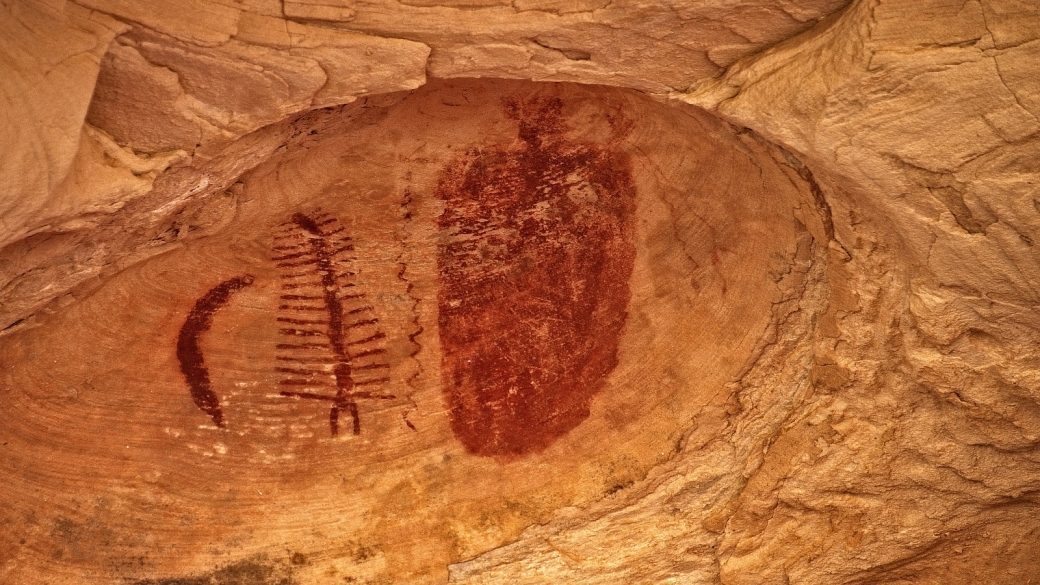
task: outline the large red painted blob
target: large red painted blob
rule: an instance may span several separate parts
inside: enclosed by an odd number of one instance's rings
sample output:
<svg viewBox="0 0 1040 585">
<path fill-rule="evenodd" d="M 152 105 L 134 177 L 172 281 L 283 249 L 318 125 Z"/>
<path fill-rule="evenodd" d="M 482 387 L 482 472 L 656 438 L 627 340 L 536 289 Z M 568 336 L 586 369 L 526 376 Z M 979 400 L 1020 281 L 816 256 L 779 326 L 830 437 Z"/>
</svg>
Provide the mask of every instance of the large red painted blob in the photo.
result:
<svg viewBox="0 0 1040 585">
<path fill-rule="evenodd" d="M 446 205 L 438 224 L 447 236 L 438 249 L 438 267 L 442 284 L 438 299 L 445 388 L 453 432 L 471 454 L 514 458 L 544 449 L 589 417 L 590 403 L 617 362 L 616 354 L 630 296 L 629 283 L 635 253 L 632 241 L 635 191 L 628 156 L 612 143 L 601 145 L 568 140 L 559 98 L 542 98 L 506 104 L 506 112 L 519 122 L 518 139 L 514 145 L 469 151 L 446 166 L 436 194 Z"/>
</svg>

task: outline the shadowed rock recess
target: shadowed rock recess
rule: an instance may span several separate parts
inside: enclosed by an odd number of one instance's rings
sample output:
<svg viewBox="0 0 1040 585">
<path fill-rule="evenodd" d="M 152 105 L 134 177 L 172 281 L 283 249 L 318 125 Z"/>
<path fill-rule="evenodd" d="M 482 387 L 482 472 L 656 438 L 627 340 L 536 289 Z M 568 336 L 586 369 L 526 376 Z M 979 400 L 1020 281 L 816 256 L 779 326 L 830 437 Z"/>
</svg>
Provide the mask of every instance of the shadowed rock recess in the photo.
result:
<svg viewBox="0 0 1040 585">
<path fill-rule="evenodd" d="M 174 0 L 163 2 L 0 0 L 0 410 L 0 583 L 187 585 L 671 583 L 725 585 L 1040 584 L 1040 357 L 1040 8 L 1019 0 L 768 0 L 642 3 L 599 0 Z"/>
</svg>

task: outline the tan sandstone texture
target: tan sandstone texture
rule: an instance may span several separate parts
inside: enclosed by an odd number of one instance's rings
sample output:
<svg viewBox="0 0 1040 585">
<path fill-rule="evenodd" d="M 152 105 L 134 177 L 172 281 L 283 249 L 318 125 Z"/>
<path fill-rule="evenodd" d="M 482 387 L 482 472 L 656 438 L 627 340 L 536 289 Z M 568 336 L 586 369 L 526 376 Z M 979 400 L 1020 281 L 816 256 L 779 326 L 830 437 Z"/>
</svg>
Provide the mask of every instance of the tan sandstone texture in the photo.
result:
<svg viewBox="0 0 1040 585">
<path fill-rule="evenodd" d="M 1040 4 L 1027 0 L 37 0 L 0 0 L 0 515 L 0 584 L 269 585 L 435 583 L 901 584 L 1040 584 L 1040 205 Z"/>
</svg>

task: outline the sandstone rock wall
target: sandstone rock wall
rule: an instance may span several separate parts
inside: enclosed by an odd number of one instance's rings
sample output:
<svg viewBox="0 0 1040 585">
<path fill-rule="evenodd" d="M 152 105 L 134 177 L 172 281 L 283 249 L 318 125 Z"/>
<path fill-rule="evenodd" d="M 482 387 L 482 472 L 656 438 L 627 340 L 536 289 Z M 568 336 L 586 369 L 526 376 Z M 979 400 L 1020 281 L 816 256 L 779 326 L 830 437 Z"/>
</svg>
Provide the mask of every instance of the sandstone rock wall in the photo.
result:
<svg viewBox="0 0 1040 585">
<path fill-rule="evenodd" d="M 503 546 L 455 560 L 449 578 L 458 582 L 919 583 L 1024 583 L 1039 579 L 1040 386 L 1037 240 L 1040 236 L 1040 9 L 1018 0 L 672 2 L 661 4 L 586 1 L 232 2 L 9 1 L 3 2 L 0 84 L 7 105 L 0 131 L 0 329 L 27 332 L 129 266 L 220 231 L 236 213 L 239 177 L 307 136 L 316 108 L 336 107 L 349 117 L 390 105 L 430 78 L 475 77 L 592 83 L 637 89 L 695 116 L 716 115 L 731 124 L 752 160 L 773 160 L 806 195 L 799 212 L 807 233 L 777 276 L 771 322 L 742 369 L 703 410 L 703 425 L 691 424 L 675 453 L 640 480 L 598 501 L 560 510 Z"/>
<path fill-rule="evenodd" d="M 233 176 L 216 179 L 204 168 L 236 139 L 311 108 L 351 103 L 358 98 L 418 87 L 426 77 L 500 77 L 603 83 L 667 94 L 708 78 L 735 60 L 803 30 L 845 4 L 831 0 L 799 4 L 766 2 L 646 6 L 571 3 L 451 4 L 227 2 L 196 0 L 160 4 L 121 2 L 40 2 L 13 0 L 3 3 L 11 57 L 1 82 L 13 106 L 7 110 L 6 143 L 36 146 L 4 152 L 5 191 L 0 210 L 10 228 L 0 233 L 0 246 L 38 233 L 37 239 L 72 239 L 81 252 L 71 264 L 63 252 L 1 269 L 11 292 L 4 295 L 3 328 L 40 309 L 55 297 L 93 277 L 142 243 L 123 248 L 87 244 L 78 229 L 123 221 L 113 213 L 132 200 L 151 191 L 155 179 L 192 176 L 194 198 L 227 188 Z M 126 220 L 137 227 L 153 222 L 156 214 Z M 56 62 L 70 73 L 45 75 Z M 79 29 L 81 47 L 70 44 L 71 31 Z M 154 229 L 141 236 L 147 240 L 160 239 Z M 47 281 L 47 293 L 31 292 Z M 163 208 L 167 201 L 143 206 Z"/>
</svg>

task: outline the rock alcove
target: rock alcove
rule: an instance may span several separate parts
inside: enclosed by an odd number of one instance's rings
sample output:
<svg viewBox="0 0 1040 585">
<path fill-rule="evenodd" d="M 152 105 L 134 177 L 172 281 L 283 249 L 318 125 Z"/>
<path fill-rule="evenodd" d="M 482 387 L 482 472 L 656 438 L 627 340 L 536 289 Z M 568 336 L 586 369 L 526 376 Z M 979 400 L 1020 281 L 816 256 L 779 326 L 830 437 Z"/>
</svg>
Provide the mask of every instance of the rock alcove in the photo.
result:
<svg viewBox="0 0 1040 585">
<path fill-rule="evenodd" d="M 1037 581 L 1040 543 L 1040 360 L 1037 170 L 1040 166 L 1037 7 L 1013 0 L 839 0 L 633 3 L 592 0 L 169 0 L 165 2 L 1 0 L 0 10 L 0 382 L 0 582 L 137 585 L 386 583 L 1009 584 Z"/>
<path fill-rule="evenodd" d="M 76 571 L 125 578 L 202 574 L 230 556 L 277 558 L 287 546 L 310 561 L 294 574 L 444 579 L 448 565 L 514 540 L 527 525 L 548 521 L 559 508 L 587 505 L 635 484 L 682 449 L 692 428 L 718 434 L 735 404 L 731 383 L 749 367 L 774 321 L 774 306 L 804 290 L 809 261 L 819 247 L 806 224 L 820 224 L 810 186 L 783 160 L 781 151 L 700 111 L 666 106 L 633 92 L 600 86 L 491 80 L 433 81 L 370 106 L 318 110 L 294 121 L 291 137 L 276 154 L 238 179 L 210 235 L 125 269 L 79 303 L 1 341 L 9 387 L 3 427 L 14 456 L 7 485 L 15 507 L 83 528 L 75 546 L 94 553 L 53 566 L 59 544 L 46 537 L 22 545 L 25 565 L 65 580 Z M 62 494 L 38 491 L 39 484 L 72 487 Z"/>
</svg>

